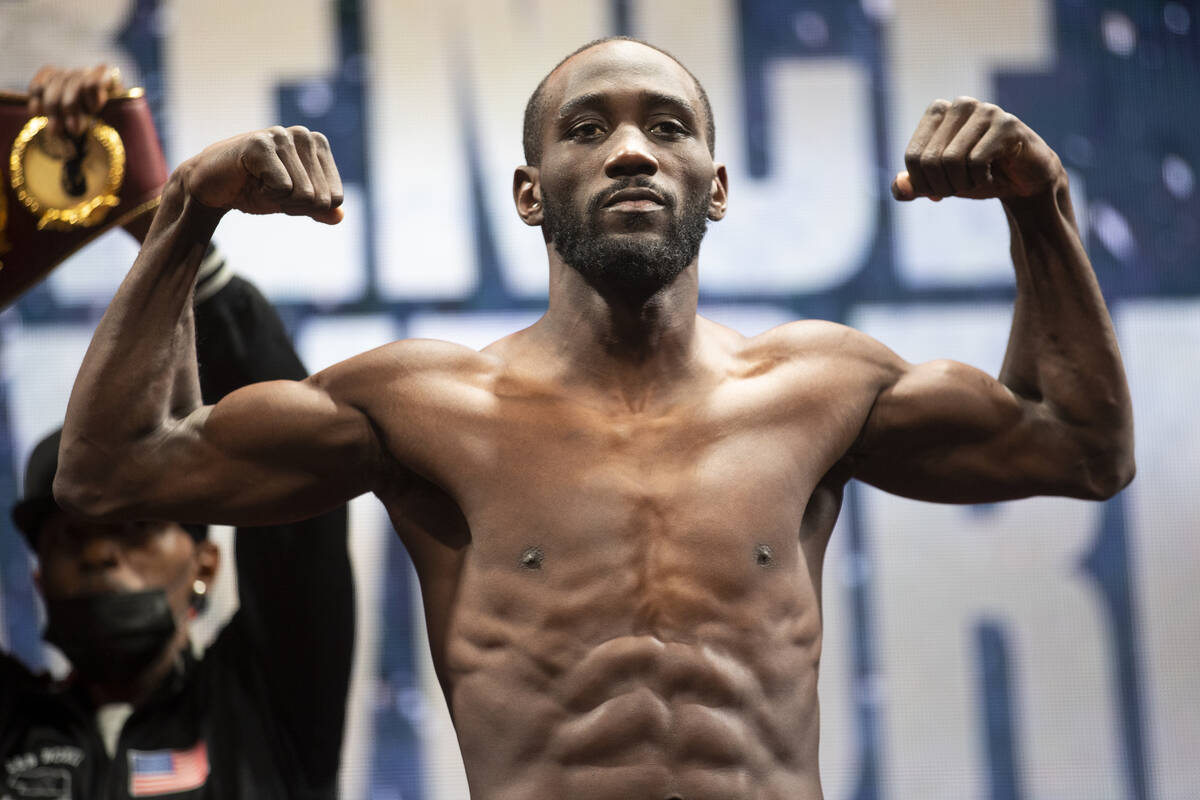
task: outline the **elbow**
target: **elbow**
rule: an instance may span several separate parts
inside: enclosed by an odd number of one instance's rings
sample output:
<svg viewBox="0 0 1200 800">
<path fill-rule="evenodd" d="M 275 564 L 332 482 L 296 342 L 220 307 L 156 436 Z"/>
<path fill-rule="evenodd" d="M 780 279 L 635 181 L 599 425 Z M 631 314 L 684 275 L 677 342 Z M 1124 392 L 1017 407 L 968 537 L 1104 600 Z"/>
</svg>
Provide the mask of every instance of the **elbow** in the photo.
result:
<svg viewBox="0 0 1200 800">
<path fill-rule="evenodd" d="M 1086 498 L 1094 500 L 1108 500 L 1116 495 L 1132 482 L 1136 472 L 1136 466 L 1131 457 L 1129 460 L 1111 468 L 1096 472 L 1089 476 L 1086 488 Z"/>
<path fill-rule="evenodd" d="M 1135 476 L 1136 470 L 1132 436 L 1128 436 L 1128 442 L 1105 448 L 1087 459 L 1084 470 L 1084 496 L 1089 499 L 1098 500 L 1108 500 L 1117 494 L 1130 484 Z"/>
<path fill-rule="evenodd" d="M 100 488 L 88 482 L 80 480 L 73 474 L 60 467 L 53 480 L 53 494 L 55 502 L 62 510 L 73 516 L 99 521 L 105 518 L 104 500 L 106 493 Z"/>
<path fill-rule="evenodd" d="M 114 502 L 116 494 L 110 487 L 98 481 L 85 479 L 60 466 L 53 483 L 53 492 L 55 503 L 68 514 L 96 522 L 111 522 L 123 520 L 122 506 Z"/>
<path fill-rule="evenodd" d="M 69 514 L 95 521 L 114 521 L 120 518 L 122 509 L 116 500 L 121 496 L 112 482 L 116 477 L 114 470 L 102 463 L 89 464 L 89 459 L 81 454 L 82 447 L 69 447 L 64 443 L 60 449 L 58 465 L 53 482 L 53 494 L 56 504 Z"/>
</svg>

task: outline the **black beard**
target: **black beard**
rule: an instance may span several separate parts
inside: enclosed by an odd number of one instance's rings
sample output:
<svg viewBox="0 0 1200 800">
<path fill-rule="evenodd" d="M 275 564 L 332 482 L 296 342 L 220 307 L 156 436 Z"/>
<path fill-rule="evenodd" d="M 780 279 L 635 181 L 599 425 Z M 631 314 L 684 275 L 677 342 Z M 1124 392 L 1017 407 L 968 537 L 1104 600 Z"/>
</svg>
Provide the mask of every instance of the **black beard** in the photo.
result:
<svg viewBox="0 0 1200 800">
<path fill-rule="evenodd" d="M 543 193 L 544 216 L 542 225 L 547 238 L 552 241 L 564 262 L 576 270 L 589 284 L 601 292 L 648 298 L 672 282 L 696 258 L 707 227 L 708 193 L 703 191 L 687 197 L 679 213 L 675 213 L 678 202 L 675 196 L 664 192 L 643 175 L 611 187 L 591 198 L 584 214 L 579 215 L 566 203 Z M 604 202 L 617 190 L 636 187 L 652 189 L 663 196 L 665 209 L 670 216 L 670 222 L 661 239 L 601 232 L 596 220 Z M 640 215 L 629 215 L 628 226 L 631 235 L 639 230 Z"/>
</svg>

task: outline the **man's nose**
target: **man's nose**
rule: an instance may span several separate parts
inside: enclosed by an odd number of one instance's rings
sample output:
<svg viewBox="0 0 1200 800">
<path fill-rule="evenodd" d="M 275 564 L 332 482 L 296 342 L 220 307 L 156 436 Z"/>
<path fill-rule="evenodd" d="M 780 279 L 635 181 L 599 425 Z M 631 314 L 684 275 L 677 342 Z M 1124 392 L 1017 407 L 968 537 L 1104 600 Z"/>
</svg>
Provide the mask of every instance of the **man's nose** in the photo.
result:
<svg viewBox="0 0 1200 800">
<path fill-rule="evenodd" d="M 658 171 L 659 165 L 652 148 L 651 143 L 642 131 L 637 126 L 625 125 L 619 128 L 610 139 L 612 148 L 605 162 L 605 174 L 611 178 L 634 175 L 653 175 Z"/>
<path fill-rule="evenodd" d="M 85 571 L 101 571 L 114 568 L 121 562 L 122 550 L 120 543 L 113 537 L 107 536 L 89 536 L 80 544 L 78 552 L 80 566 Z"/>
</svg>

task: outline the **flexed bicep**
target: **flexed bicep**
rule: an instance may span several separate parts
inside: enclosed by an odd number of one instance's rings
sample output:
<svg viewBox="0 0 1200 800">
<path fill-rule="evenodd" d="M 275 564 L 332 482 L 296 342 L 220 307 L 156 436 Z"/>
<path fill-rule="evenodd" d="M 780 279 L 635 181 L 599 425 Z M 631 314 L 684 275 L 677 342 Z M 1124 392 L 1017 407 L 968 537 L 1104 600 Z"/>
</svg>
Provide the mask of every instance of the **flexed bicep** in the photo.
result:
<svg viewBox="0 0 1200 800">
<path fill-rule="evenodd" d="M 1038 398 L 1023 397 L 987 373 L 956 361 L 942 360 L 906 366 L 878 395 L 854 452 L 855 477 L 889 492 L 923 500 L 958 503 L 989 502 L 1046 494 L 1091 498 L 1107 495 L 1105 477 L 1100 473 L 1105 447 L 1086 427 L 1062 416 L 1052 405 Z"/>
<path fill-rule="evenodd" d="M 166 423 L 130 447 L 125 460 L 110 471 L 111 480 L 76 481 L 73 475 L 59 472 L 54 491 L 62 504 L 88 516 L 115 519 L 151 518 L 249 525 L 298 520 L 329 509 L 369 490 L 381 450 L 367 414 L 329 391 L 319 375 L 304 381 L 276 381 L 253 384 L 229 394 L 215 405 L 199 407 L 182 418 Z M 73 455 L 89 462 L 98 456 L 94 453 Z M 80 440 L 74 446 L 86 448 L 88 444 Z"/>
<path fill-rule="evenodd" d="M 860 476 L 885 489 L 917 498 L 958 502 L 985 501 L 1044 494 L 1100 499 L 1113 495 L 1131 481 L 1135 472 L 1131 400 L 1112 322 L 1077 229 L 1065 169 L 1054 151 L 1028 125 L 996 106 L 962 96 L 952 103 L 936 100 L 925 111 L 904 154 L 908 171 L 898 174 L 892 190 L 897 200 L 954 197 L 1000 199 L 1007 217 L 1017 289 L 1012 330 L 999 379 L 950 361 L 903 367 L 883 388 L 859 443 Z"/>
</svg>

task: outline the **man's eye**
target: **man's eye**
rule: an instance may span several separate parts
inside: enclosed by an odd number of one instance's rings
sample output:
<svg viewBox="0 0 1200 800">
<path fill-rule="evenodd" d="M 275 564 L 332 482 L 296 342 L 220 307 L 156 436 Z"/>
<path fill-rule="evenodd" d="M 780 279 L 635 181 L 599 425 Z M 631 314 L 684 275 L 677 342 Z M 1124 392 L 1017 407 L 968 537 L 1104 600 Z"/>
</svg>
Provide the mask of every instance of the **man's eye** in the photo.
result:
<svg viewBox="0 0 1200 800">
<path fill-rule="evenodd" d="M 661 135 L 678 138 L 687 135 L 688 129 L 679 122 L 672 120 L 664 120 L 655 123 L 651 128 L 651 132 Z"/>
<path fill-rule="evenodd" d="M 599 137 L 603 133 L 603 129 L 598 123 L 590 122 L 585 122 L 571 128 L 569 132 L 570 137 L 574 139 L 591 139 Z"/>
</svg>

